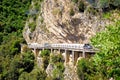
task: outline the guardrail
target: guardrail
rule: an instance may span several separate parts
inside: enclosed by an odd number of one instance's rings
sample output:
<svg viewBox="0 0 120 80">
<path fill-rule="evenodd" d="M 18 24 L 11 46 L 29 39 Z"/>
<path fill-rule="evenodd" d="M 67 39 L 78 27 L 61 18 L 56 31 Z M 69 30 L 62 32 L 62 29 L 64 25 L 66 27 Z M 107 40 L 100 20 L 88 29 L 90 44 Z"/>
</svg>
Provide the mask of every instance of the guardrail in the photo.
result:
<svg viewBox="0 0 120 80">
<path fill-rule="evenodd" d="M 60 44 L 61 43 L 57 44 L 51 44 L 47 43 L 43 44 L 35 43 L 31 43 L 27 45 L 29 46 L 28 47 L 35 50 L 39 49 L 37 50 L 50 49 L 52 52 L 53 50 L 66 51 L 64 52 L 69 51 L 76 52 L 74 51 L 78 52 L 82 52 L 83 53 L 83 57 L 85 57 L 85 53 L 95 53 L 99 51 L 101 51 L 97 49 L 92 47 L 91 45 L 87 44 L 66 44 L 68 43 Z"/>
<path fill-rule="evenodd" d="M 32 43 L 27 45 L 29 46 L 27 47 L 32 48 L 40 49 L 43 48 L 54 48 L 67 49 L 83 49 L 84 44 L 47 44 L 49 43 L 44 44 Z"/>
</svg>

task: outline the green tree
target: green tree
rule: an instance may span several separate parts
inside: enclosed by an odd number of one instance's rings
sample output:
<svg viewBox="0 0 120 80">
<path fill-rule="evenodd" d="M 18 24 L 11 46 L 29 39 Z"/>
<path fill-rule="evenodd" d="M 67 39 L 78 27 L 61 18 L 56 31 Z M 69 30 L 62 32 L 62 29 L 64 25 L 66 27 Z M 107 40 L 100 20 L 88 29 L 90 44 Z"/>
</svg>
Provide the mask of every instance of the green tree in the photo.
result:
<svg viewBox="0 0 120 80">
<path fill-rule="evenodd" d="M 38 68 L 34 68 L 36 69 L 33 69 L 30 73 L 24 72 L 21 74 L 18 80 L 45 80 L 47 75 L 45 71 Z"/>
<path fill-rule="evenodd" d="M 20 38 L 15 35 L 16 34 L 12 35 L 14 34 L 10 34 L 6 36 L 3 36 L 3 42 L 1 43 L 0 50 L 0 55 L 3 56 L 7 56 L 14 57 L 14 55 L 20 53 L 20 46 L 21 48 L 20 43 L 24 41 L 23 38 Z"/>
<path fill-rule="evenodd" d="M 46 69 L 49 63 L 50 57 L 50 51 L 48 50 L 44 50 L 40 52 L 42 53 L 40 55 L 43 59 L 44 67 L 43 65 L 44 69 Z"/>
<path fill-rule="evenodd" d="M 63 73 L 65 69 L 63 62 L 63 56 L 62 55 L 57 53 L 58 54 L 51 54 L 50 59 L 50 63 L 53 64 L 54 68 L 53 72 L 51 73 L 53 74 L 52 79 L 55 80 L 64 80 L 64 76 Z"/>
<path fill-rule="evenodd" d="M 97 67 L 98 72 L 104 77 L 108 78 L 113 77 L 114 79 L 118 79 L 120 75 L 120 67 L 119 69 L 120 65 L 120 54 L 119 56 L 120 50 L 120 44 L 119 46 L 120 42 L 120 21 L 117 21 L 116 24 L 108 26 L 106 30 L 105 31 L 98 34 L 91 40 L 94 45 L 99 45 L 98 47 L 100 50 L 100 52 L 94 56 L 93 61 L 94 59 L 94 62 Z"/>
<path fill-rule="evenodd" d="M 25 72 L 23 72 L 19 77 L 19 79 L 17 80 L 29 80 L 29 73 Z"/>
<path fill-rule="evenodd" d="M 21 48 L 20 43 L 21 43 L 25 42 L 22 37 L 22 32 L 27 16 L 25 13 L 28 9 L 30 4 L 31 4 L 31 0 L 21 0 L 23 1 L 19 0 L 0 0 L 0 58 L 1 56 L 0 61 L 0 80 L 17 80 L 22 71 L 24 71 L 26 66 L 22 67 L 21 68 L 22 63 L 22 59 L 20 55 L 20 46 Z"/>
<path fill-rule="evenodd" d="M 118 80 L 120 79 L 119 75 L 120 77 L 120 53 L 119 55 L 120 51 L 120 44 L 119 46 L 120 42 L 120 21 L 118 20 L 115 24 L 108 26 L 105 31 L 99 33 L 91 40 L 93 45 L 99 49 L 100 51 L 91 58 L 89 60 L 85 59 L 80 60 L 77 65 L 77 71 L 78 75 L 81 80 L 94 80 L 98 79 L 103 80 L 107 80 L 111 78 L 116 79 L 114 80 Z"/>
<path fill-rule="evenodd" d="M 77 73 L 80 80 L 96 80 L 97 78 L 100 78 L 101 76 L 99 77 L 99 75 L 98 76 L 96 76 L 96 73 L 97 73 L 96 66 L 94 66 L 93 62 L 91 60 L 83 58 L 80 60 L 78 61 L 78 64 L 77 64 Z M 96 77 L 98 77 L 96 78 Z"/>
<path fill-rule="evenodd" d="M 1 9 L 0 14 L 0 19 L 2 30 L 0 31 L 4 32 L 4 31 L 8 33 L 14 32 L 18 32 L 20 29 L 21 33 L 24 25 L 24 22 L 27 16 L 25 13 L 28 9 L 31 2 L 31 0 L 23 0 L 25 1 L 16 0 L 18 1 L 14 0 L 1 0 L 0 3 L 0 11 Z"/>
<path fill-rule="evenodd" d="M 25 52 L 27 53 L 22 53 L 21 57 L 22 55 L 21 62 L 22 60 L 21 67 L 24 68 L 24 71 L 29 72 L 31 72 L 34 66 L 34 58 L 35 60 L 33 53 L 31 52 Z"/>
<path fill-rule="evenodd" d="M 46 72 L 44 71 L 46 70 L 42 70 L 38 68 L 37 68 L 33 69 L 33 71 L 28 75 L 30 75 L 30 79 L 28 80 L 45 80 L 47 76 Z"/>
<path fill-rule="evenodd" d="M 31 72 L 34 66 L 34 57 L 33 53 L 29 52 L 25 52 L 27 53 L 17 54 L 13 57 L 12 56 L 12 60 L 10 56 L 6 56 L 6 57 L 1 56 L 0 61 L 0 65 L 1 71 L 0 73 L 1 77 L 0 75 L 1 80 L 18 80 L 18 79 L 21 74 L 21 73 L 26 72 Z"/>
</svg>

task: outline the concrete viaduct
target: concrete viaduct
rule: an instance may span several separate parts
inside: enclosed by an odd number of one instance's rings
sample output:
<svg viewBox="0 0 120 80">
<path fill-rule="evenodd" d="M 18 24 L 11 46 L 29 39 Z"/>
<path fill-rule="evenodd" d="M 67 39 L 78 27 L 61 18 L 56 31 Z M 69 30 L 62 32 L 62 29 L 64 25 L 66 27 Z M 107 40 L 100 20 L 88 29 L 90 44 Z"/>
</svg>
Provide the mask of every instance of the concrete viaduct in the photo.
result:
<svg viewBox="0 0 120 80">
<path fill-rule="evenodd" d="M 46 49 L 50 50 L 51 52 L 51 53 L 55 50 L 59 51 L 59 53 L 65 53 L 65 63 L 69 62 L 69 57 L 72 57 L 72 62 L 75 64 L 76 63 L 78 58 L 81 57 L 86 58 L 91 56 L 95 54 L 97 50 L 93 48 L 89 49 L 84 48 L 84 44 L 69 44 L 65 43 L 59 44 L 51 44 L 47 43 L 43 44 L 35 43 L 31 43 L 27 45 L 29 46 L 28 47 L 32 49 L 36 58 L 37 58 L 40 51 Z"/>
</svg>

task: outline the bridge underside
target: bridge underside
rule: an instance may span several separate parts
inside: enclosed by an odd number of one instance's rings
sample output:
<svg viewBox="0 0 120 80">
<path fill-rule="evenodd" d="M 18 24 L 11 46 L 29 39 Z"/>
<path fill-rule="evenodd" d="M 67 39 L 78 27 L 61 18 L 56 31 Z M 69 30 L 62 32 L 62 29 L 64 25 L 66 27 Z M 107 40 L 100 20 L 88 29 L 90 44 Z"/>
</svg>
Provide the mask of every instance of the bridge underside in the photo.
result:
<svg viewBox="0 0 120 80">
<path fill-rule="evenodd" d="M 28 44 L 28 47 L 32 49 L 33 49 L 34 55 L 37 60 L 38 54 L 39 56 L 40 51 L 45 50 L 45 49 L 50 50 L 50 52 L 54 54 L 56 50 L 59 54 L 60 52 L 63 56 L 65 61 L 65 63 L 72 62 L 74 64 L 76 64 L 77 60 L 81 58 L 81 57 L 84 58 L 88 58 L 95 54 L 96 50 L 97 51 L 99 50 L 93 49 L 93 47 L 87 44 L 86 45 L 84 44 L 70 44 L 64 43 L 60 44 L 62 43 L 56 44 L 51 44 L 47 43 L 43 44 L 35 43 L 32 43 Z"/>
<path fill-rule="evenodd" d="M 34 55 L 37 60 L 38 54 L 39 56 L 40 51 L 44 50 L 48 50 L 52 53 L 51 54 L 53 53 L 54 55 L 55 51 L 56 51 L 61 54 L 63 55 L 65 62 L 66 63 L 71 62 L 75 65 L 78 59 L 81 58 L 88 58 L 94 55 L 95 53 L 95 51 L 88 49 L 89 50 L 85 49 L 83 50 L 79 50 L 65 49 L 59 49 L 55 48 L 57 49 L 47 48 L 43 48 L 39 49 L 33 49 Z"/>
</svg>

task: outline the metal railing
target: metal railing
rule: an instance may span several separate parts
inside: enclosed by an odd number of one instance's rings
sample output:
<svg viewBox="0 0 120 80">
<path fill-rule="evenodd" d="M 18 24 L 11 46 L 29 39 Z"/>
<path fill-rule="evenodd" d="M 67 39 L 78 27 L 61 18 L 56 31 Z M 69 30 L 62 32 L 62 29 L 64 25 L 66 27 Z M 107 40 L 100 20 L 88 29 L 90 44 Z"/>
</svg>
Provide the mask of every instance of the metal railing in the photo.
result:
<svg viewBox="0 0 120 80">
<path fill-rule="evenodd" d="M 28 47 L 31 48 L 37 48 L 35 49 L 39 48 L 37 49 L 46 48 L 53 48 L 66 49 L 83 49 L 84 44 L 65 44 L 67 43 L 63 44 L 51 44 L 47 43 L 43 44 L 33 43 L 28 44 Z"/>
<path fill-rule="evenodd" d="M 61 43 L 55 44 L 46 43 L 44 44 L 35 43 L 31 43 L 27 45 L 29 46 L 27 47 L 34 49 L 57 49 L 66 50 L 79 51 L 84 52 L 82 51 L 89 52 L 97 52 L 101 50 L 88 46 L 90 45 L 85 46 L 85 44 L 73 44 L 63 43 L 59 44 Z M 90 47 L 90 48 L 89 49 L 89 47 Z"/>
</svg>

